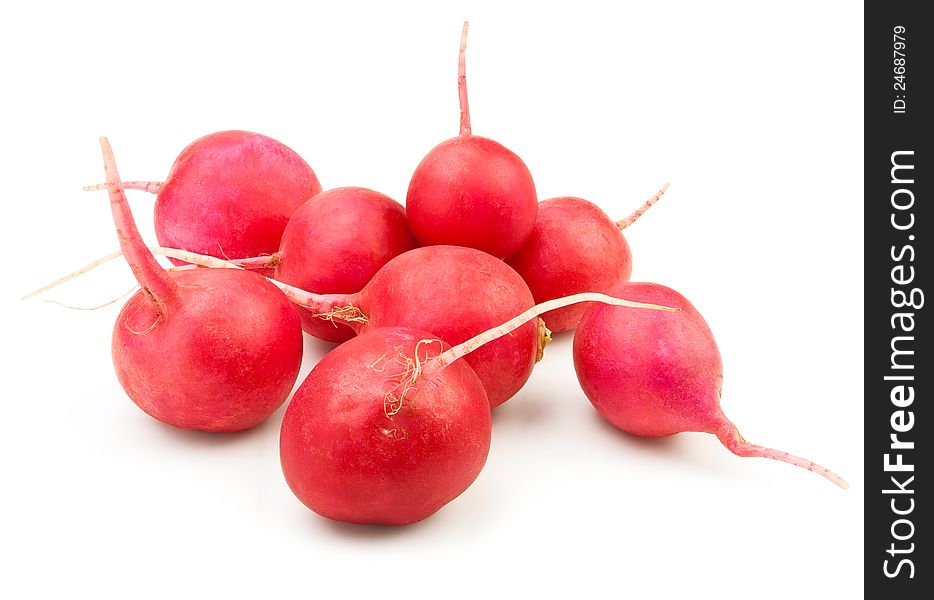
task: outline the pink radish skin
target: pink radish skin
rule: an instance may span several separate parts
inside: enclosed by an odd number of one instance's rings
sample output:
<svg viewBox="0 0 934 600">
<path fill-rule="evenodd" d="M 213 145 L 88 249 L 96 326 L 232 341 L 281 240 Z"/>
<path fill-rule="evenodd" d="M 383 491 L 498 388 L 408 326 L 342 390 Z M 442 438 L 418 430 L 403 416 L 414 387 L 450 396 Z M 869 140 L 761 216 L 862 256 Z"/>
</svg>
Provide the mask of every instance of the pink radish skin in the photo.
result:
<svg viewBox="0 0 934 600">
<path fill-rule="evenodd" d="M 302 336 L 297 314 L 286 297 L 261 275 L 243 271 L 206 269 L 172 272 L 162 269 L 144 245 L 129 210 L 109 144 L 104 137 L 101 141 L 113 215 L 122 251 L 142 289 L 127 302 L 116 321 L 112 339 L 113 362 L 120 383 L 132 401 L 153 418 L 179 428 L 221 432 L 239 431 L 260 423 L 283 403 L 297 379 L 302 357 Z"/>
<path fill-rule="evenodd" d="M 630 248 L 621 230 L 631 224 L 662 196 L 667 189 L 667 185 L 622 222 L 614 222 L 595 204 L 577 197 L 560 197 L 542 201 L 539 205 L 538 216 L 532 233 L 518 251 L 505 260 L 515 269 L 527 283 L 537 303 L 586 291 L 605 291 L 618 281 L 628 281 L 632 271 L 632 256 Z M 588 306 L 577 304 L 544 314 L 542 318 L 549 329 L 556 333 L 574 329 Z"/>
<path fill-rule="evenodd" d="M 290 488 L 307 507 L 327 518 L 355 523 L 401 525 L 425 519 L 460 494 L 477 478 L 490 450 L 491 416 L 489 403 L 480 380 L 464 361 L 458 361 L 405 389 L 414 374 L 415 363 L 405 359 L 418 356 L 420 362 L 439 355 L 444 345 L 428 332 L 405 328 L 381 328 L 368 331 L 332 350 L 318 363 L 294 395 L 283 420 L 280 437 L 280 455 L 283 472 Z"/>
<path fill-rule="evenodd" d="M 838 475 L 810 461 L 779 451 L 746 442 L 719 408 L 723 374 L 720 354 L 708 325 L 690 302 L 677 292 L 661 285 L 649 283 L 618 283 L 606 293 L 632 300 L 681 308 L 680 314 L 664 314 L 654 311 L 623 311 L 615 307 L 594 304 L 587 309 L 575 332 L 573 351 L 576 372 L 584 392 L 601 416 L 623 431 L 645 437 L 661 437 L 683 432 L 703 432 L 715 434 L 731 452 L 740 456 L 757 456 L 786 462 L 821 475 L 843 488 L 849 487 Z"/>
<path fill-rule="evenodd" d="M 284 229 L 291 215 L 303 202 L 321 191 L 320 183 L 310 166 L 295 152 L 280 142 L 260 134 L 235 130 L 214 133 L 198 139 L 185 148 L 176 159 L 165 182 L 124 182 L 123 189 L 145 190 L 157 194 L 154 219 L 157 237 L 161 245 L 222 258 L 245 258 L 276 252 Z M 97 189 L 101 186 L 90 186 L 85 189 Z"/>
<path fill-rule="evenodd" d="M 448 244 L 476 248 L 502 259 L 518 249 L 534 228 L 538 207 L 535 187 L 529 170 L 518 156 L 497 142 L 483 137 L 472 135 L 467 97 L 465 57 L 467 26 L 465 22 L 461 41 L 458 84 L 461 110 L 461 127 L 459 136 L 441 143 L 428 153 L 415 170 L 407 192 L 406 207 L 413 233 L 422 245 Z"/>
<path fill-rule="evenodd" d="M 346 294 L 359 292 L 389 260 L 418 246 L 408 226 L 404 207 L 398 202 L 376 191 L 357 187 L 345 187 L 322 192 L 303 203 L 294 213 L 284 231 L 278 252 L 271 256 L 256 259 L 263 264 L 275 266 L 274 276 L 277 280 L 303 289 L 317 292 Z M 332 342 L 342 342 L 354 336 L 354 331 L 344 323 L 316 318 L 306 309 L 300 309 L 300 315 L 303 329 L 312 336 Z"/>
</svg>

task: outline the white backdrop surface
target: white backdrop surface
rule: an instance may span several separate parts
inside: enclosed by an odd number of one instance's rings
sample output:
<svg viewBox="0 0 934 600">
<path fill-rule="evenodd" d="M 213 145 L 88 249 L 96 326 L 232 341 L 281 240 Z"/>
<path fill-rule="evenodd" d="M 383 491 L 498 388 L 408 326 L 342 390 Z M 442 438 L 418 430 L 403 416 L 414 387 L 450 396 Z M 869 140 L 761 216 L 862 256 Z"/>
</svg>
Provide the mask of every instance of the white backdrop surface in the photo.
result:
<svg viewBox="0 0 934 600">
<path fill-rule="evenodd" d="M 861 590 L 863 514 L 862 443 L 862 7 L 852 2 L 788 2 L 777 8 L 746 2 L 632 2 L 609 11 L 606 3 L 309 3 L 23 3 L 0 8 L 0 123 L 5 215 L 0 221 L 6 269 L 2 298 L 4 411 L 0 597 L 96 597 L 653 597 L 852 598 Z M 670 193 L 626 232 L 634 254 L 634 279 L 660 282 L 682 291 L 705 316 L 718 339 L 725 366 L 723 407 L 749 440 L 809 457 L 846 476 L 852 487 L 844 492 L 818 477 L 778 462 L 734 457 L 710 435 L 686 434 L 652 442 L 625 435 L 600 420 L 579 388 L 571 364 L 571 335 L 558 336 L 524 390 L 494 413 L 493 447 L 486 467 L 470 490 L 428 520 L 405 528 L 360 527 L 330 522 L 308 511 L 289 491 L 278 467 L 278 429 L 284 408 L 256 429 L 233 436 L 178 431 L 149 419 L 124 396 L 110 364 L 110 334 L 121 302 L 93 311 L 69 310 L 41 299 L 87 308 L 114 299 L 134 283 L 126 265 L 115 262 L 41 297 L 20 303 L 20 295 L 117 248 L 106 195 L 80 189 L 103 178 L 97 137 L 109 135 L 125 179 L 162 179 L 184 144 L 223 128 L 255 130 L 288 143 L 312 165 L 325 187 L 368 186 L 403 200 L 411 171 L 433 145 L 457 133 L 456 55 L 461 23 L 469 17 L 468 76 L 474 132 L 501 141 L 527 161 L 541 197 L 581 195 L 620 219 L 670 179 Z M 137 191 L 129 197 L 145 235 L 153 242 L 150 196 Z M 307 338 L 304 375 L 330 346 Z"/>
</svg>

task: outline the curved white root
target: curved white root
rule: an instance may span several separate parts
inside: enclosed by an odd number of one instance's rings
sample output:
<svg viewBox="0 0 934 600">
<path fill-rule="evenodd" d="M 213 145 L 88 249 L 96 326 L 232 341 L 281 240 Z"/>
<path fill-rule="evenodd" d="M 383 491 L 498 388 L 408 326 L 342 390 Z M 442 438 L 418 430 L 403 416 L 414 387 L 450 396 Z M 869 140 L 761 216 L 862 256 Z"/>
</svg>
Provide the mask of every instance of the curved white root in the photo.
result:
<svg viewBox="0 0 934 600">
<path fill-rule="evenodd" d="M 37 289 L 21 297 L 21 301 L 43 293 L 83 274 L 88 272 L 101 265 L 122 256 L 122 252 L 119 250 L 93 261 L 77 270 Z"/>
<path fill-rule="evenodd" d="M 509 333 L 533 319 L 546 312 L 581 302 L 596 302 L 619 306 L 675 312 L 680 312 L 680 308 L 675 308 L 626 300 L 599 293 L 581 293 L 547 301 L 539 304 L 527 310 L 499 326 L 483 332 L 464 342 L 447 350 L 436 359 L 435 364 L 436 368 L 442 368 L 485 344 Z"/>
<path fill-rule="evenodd" d="M 633 224 L 637 220 L 663 196 L 670 186 L 670 182 L 668 182 L 653 196 L 646 201 L 634 212 L 624 219 L 617 222 L 617 226 L 622 230 Z"/>
</svg>

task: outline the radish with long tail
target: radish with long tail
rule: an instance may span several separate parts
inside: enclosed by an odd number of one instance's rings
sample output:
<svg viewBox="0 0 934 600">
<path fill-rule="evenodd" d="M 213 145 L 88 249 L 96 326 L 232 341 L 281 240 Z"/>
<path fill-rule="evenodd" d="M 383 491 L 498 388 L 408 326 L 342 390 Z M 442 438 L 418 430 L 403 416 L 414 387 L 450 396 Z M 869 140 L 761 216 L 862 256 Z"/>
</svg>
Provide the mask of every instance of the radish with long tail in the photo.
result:
<svg viewBox="0 0 934 600">
<path fill-rule="evenodd" d="M 621 283 L 607 290 L 608 294 L 639 301 L 680 308 L 678 314 L 663 314 L 651 311 L 623 311 L 615 307 L 595 304 L 588 308 L 575 332 L 573 350 L 576 373 L 586 395 L 602 417 L 623 431 L 643 437 L 661 437 L 683 432 L 704 432 L 714 434 L 732 452 L 740 456 L 768 458 L 788 463 L 816 473 L 845 489 L 848 485 L 840 476 L 813 462 L 784 452 L 748 443 L 724 414 L 720 407 L 723 367 L 718 347 L 706 322 L 693 305 L 677 291 L 655 283 Z"/>
</svg>

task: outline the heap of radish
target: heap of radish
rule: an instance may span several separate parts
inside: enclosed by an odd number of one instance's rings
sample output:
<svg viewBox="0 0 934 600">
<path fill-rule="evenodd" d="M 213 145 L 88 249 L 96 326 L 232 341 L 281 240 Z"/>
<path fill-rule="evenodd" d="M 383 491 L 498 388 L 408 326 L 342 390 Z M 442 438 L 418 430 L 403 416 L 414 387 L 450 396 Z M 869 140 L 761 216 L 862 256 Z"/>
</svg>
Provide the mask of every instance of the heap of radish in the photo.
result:
<svg viewBox="0 0 934 600">
<path fill-rule="evenodd" d="M 467 96 L 465 60 L 467 23 L 463 26 L 459 58 L 460 135 L 436 146 L 419 164 L 409 183 L 405 205 L 367 188 L 345 187 L 322 192 L 315 173 L 295 151 L 264 135 L 230 130 L 206 136 L 184 148 L 164 183 L 121 181 L 108 140 L 100 138 L 107 183 L 90 187 L 108 191 L 121 250 L 55 283 L 62 282 L 122 253 L 140 287 L 119 313 L 112 337 L 113 365 L 124 391 L 145 413 L 170 426 L 213 432 L 234 432 L 258 425 L 295 393 L 284 414 L 279 439 L 281 468 L 288 486 L 302 503 L 323 517 L 356 523 L 401 525 L 425 519 L 465 491 L 478 477 L 490 451 L 493 409 L 517 394 L 531 376 L 552 331 L 574 330 L 573 361 L 581 388 L 601 416 L 623 431 L 648 438 L 692 431 L 712 433 L 734 454 L 774 459 L 802 467 L 846 488 L 844 479 L 811 461 L 747 442 L 719 407 L 723 374 L 720 352 L 702 315 L 680 294 L 659 284 L 631 282 L 633 254 L 622 232 L 663 195 L 667 185 L 626 219 L 615 223 L 599 206 L 577 197 L 556 197 L 539 203 L 529 170 L 519 157 L 497 142 L 472 134 Z M 155 229 L 162 248 L 147 249 L 129 210 L 126 189 L 156 192 Z M 295 389 L 302 360 L 303 330 L 316 338 L 338 343 Z M 168 256 L 176 266 L 165 270 L 153 255 Z"/>
</svg>

